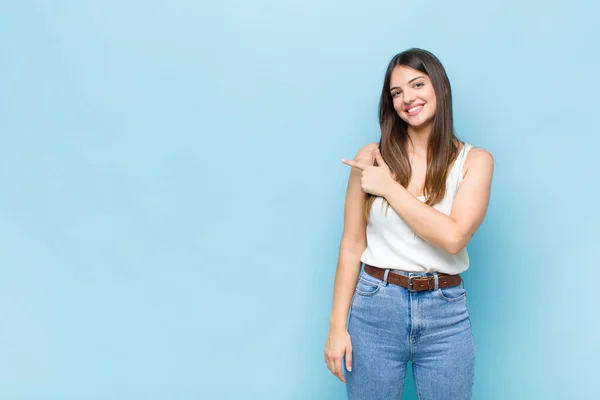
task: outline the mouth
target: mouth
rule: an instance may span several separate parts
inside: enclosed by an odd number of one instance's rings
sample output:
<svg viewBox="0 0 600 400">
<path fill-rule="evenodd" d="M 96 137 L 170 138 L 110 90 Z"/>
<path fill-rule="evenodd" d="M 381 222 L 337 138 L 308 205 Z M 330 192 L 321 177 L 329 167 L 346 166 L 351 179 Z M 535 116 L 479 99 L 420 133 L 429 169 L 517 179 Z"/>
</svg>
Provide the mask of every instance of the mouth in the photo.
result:
<svg viewBox="0 0 600 400">
<path fill-rule="evenodd" d="M 425 104 L 420 104 L 418 105 L 412 106 L 411 108 L 405 109 L 405 112 L 410 116 L 414 116 L 416 115 L 423 109 L 424 105 Z"/>
</svg>

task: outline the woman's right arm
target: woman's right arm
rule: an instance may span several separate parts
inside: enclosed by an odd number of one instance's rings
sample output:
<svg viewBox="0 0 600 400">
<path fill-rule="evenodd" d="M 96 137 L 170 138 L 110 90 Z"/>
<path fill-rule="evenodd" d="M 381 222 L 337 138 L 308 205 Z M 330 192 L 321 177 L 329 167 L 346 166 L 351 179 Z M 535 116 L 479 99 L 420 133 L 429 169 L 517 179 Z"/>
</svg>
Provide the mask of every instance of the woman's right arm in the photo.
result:
<svg viewBox="0 0 600 400">
<path fill-rule="evenodd" d="M 330 319 L 330 327 L 325 349 L 325 359 L 328 369 L 344 383 L 345 379 L 342 370 L 342 357 L 346 355 L 346 367 L 350 372 L 352 359 L 352 350 L 350 337 L 347 331 L 346 323 L 351 301 L 357 281 L 361 265 L 360 258 L 367 245 L 366 236 L 366 223 L 363 213 L 363 206 L 367 195 L 361 190 L 361 171 L 351 167 L 344 208 L 344 224 L 334 284 L 332 311 Z M 370 143 L 359 150 L 355 158 L 357 162 L 373 165 L 374 157 L 374 150 L 378 147 L 378 143 Z"/>
</svg>

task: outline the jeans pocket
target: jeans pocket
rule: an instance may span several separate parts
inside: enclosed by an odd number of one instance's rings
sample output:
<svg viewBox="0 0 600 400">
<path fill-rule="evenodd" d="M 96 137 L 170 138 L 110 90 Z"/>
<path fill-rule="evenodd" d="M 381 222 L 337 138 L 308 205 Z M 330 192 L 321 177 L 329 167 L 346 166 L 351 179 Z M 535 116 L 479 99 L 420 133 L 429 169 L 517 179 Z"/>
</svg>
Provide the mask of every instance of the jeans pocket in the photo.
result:
<svg viewBox="0 0 600 400">
<path fill-rule="evenodd" d="M 356 293 L 362 296 L 371 296 L 376 294 L 380 289 L 382 285 L 382 281 L 379 280 L 364 273 L 361 273 L 357 282 L 355 289 Z"/>
<path fill-rule="evenodd" d="M 442 288 L 438 288 L 437 293 L 445 300 L 449 302 L 454 302 L 462 300 L 466 298 L 466 291 L 464 287 L 464 281 L 461 280 L 461 282 L 459 285 L 448 287 Z"/>
</svg>

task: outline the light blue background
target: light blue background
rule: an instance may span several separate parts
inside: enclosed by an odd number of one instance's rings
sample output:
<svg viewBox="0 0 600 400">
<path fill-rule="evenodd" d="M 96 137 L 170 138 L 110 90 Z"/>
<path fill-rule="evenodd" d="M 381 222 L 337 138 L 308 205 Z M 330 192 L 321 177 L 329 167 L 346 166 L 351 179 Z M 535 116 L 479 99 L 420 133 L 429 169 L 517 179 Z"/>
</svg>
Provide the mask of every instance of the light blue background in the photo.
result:
<svg viewBox="0 0 600 400">
<path fill-rule="evenodd" d="M 475 1 L 376 2 L 307 0 L 158 1 L 3 1 L 0 10 L 0 184 L 0 399 L 345 399 L 345 388 L 326 368 L 323 359 L 349 168 L 339 161 L 380 136 L 375 113 L 385 68 L 392 55 L 413 46 L 429 49 L 444 63 L 453 87 L 456 127 L 459 138 L 493 152 L 496 167 L 488 216 L 468 247 L 472 263 L 465 277 L 477 350 L 474 400 L 599 399 L 598 233 L 598 104 L 600 60 L 596 20 L 600 7 L 592 1 L 509 1 L 490 3 Z M 411 378 L 404 399 L 417 399 Z"/>
</svg>

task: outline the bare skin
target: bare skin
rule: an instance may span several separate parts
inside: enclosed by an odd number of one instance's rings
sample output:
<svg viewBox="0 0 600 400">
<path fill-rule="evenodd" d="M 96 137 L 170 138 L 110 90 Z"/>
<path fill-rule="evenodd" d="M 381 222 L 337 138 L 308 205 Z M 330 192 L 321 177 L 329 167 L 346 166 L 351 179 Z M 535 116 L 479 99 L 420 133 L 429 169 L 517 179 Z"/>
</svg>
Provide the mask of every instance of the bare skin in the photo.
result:
<svg viewBox="0 0 600 400">
<path fill-rule="evenodd" d="M 486 149 L 474 148 L 469 151 L 463 170 L 463 179 L 453 203 L 451 214 L 447 215 L 420 201 L 416 197 L 422 195 L 425 178 L 427 145 L 435 112 L 435 94 L 429 78 L 421 72 L 405 67 L 397 67 L 392 74 L 390 89 L 398 115 L 408 123 L 408 134 L 412 140 L 407 149 L 413 174 L 406 189 L 393 180 L 391 173 L 378 151 L 378 143 L 369 143 L 359 150 L 353 161 L 345 159 L 341 161 L 351 167 L 345 202 L 344 225 L 335 280 L 330 328 L 325 347 L 325 361 L 329 370 L 345 384 L 342 362 L 345 355 L 345 368 L 350 371 L 352 366 L 352 342 L 346 326 L 347 316 L 361 266 L 360 257 L 366 248 L 366 222 L 361 212 L 368 193 L 384 197 L 397 214 L 401 216 L 414 232 L 427 241 L 446 250 L 453 255 L 465 247 L 482 222 L 488 207 L 493 169 L 493 157 Z M 421 111 L 413 111 L 421 105 Z M 378 159 L 378 167 L 372 164 Z"/>
</svg>

